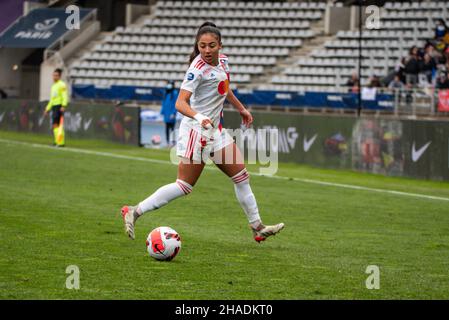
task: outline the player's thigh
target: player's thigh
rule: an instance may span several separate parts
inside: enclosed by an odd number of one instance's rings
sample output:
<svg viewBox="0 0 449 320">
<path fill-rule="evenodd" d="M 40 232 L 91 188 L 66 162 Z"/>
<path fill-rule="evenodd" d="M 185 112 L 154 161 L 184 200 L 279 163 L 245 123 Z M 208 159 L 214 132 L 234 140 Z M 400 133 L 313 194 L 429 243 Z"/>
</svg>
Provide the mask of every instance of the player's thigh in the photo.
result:
<svg viewBox="0 0 449 320">
<path fill-rule="evenodd" d="M 59 126 L 60 120 L 62 114 L 61 110 L 61 106 L 54 106 L 52 110 L 52 122 L 53 126 Z"/>
<path fill-rule="evenodd" d="M 181 159 L 178 165 L 178 174 L 177 178 L 186 182 L 193 186 L 195 185 L 202 172 L 205 165 L 205 163 L 199 163 L 196 161 L 191 160 L 186 158 L 181 158 Z"/>
<path fill-rule="evenodd" d="M 245 168 L 243 157 L 239 149 L 235 143 L 230 143 L 221 149 L 214 152 L 212 160 L 218 168 L 228 176 L 231 177 L 233 176 Z"/>
</svg>

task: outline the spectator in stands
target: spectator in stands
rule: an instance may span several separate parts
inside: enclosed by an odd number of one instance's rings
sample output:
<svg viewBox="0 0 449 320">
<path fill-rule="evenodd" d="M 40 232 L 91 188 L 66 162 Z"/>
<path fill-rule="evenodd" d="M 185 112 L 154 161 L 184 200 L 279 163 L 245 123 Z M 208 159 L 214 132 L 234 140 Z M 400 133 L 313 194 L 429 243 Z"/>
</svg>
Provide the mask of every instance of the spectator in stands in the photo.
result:
<svg viewBox="0 0 449 320">
<path fill-rule="evenodd" d="M 431 42 L 427 41 L 424 47 L 424 54 L 428 54 L 432 57 L 430 58 L 436 59 L 437 55 L 437 52 L 435 52 L 435 48 L 433 44 Z"/>
<path fill-rule="evenodd" d="M 449 89 L 449 82 L 448 73 L 444 72 L 445 73 L 441 73 L 441 74 L 437 81 L 436 86 L 437 89 Z"/>
<path fill-rule="evenodd" d="M 354 93 L 358 93 L 360 90 L 360 81 L 357 79 L 354 83 L 352 87 L 351 88 L 351 92 Z"/>
<path fill-rule="evenodd" d="M 435 34 L 434 38 L 435 40 L 439 40 L 441 41 L 448 32 L 449 31 L 444 19 L 438 19 L 436 23 L 435 30 Z"/>
<path fill-rule="evenodd" d="M 346 85 L 348 87 L 350 87 L 349 91 L 354 93 L 358 93 L 359 91 L 359 80 L 358 73 L 355 71 L 354 71 L 351 76 L 351 78 L 347 80 Z"/>
<path fill-rule="evenodd" d="M 400 90 L 404 89 L 405 85 L 404 84 L 401 80 L 399 75 L 397 73 L 394 77 L 394 79 L 389 83 L 388 88 L 395 90 Z"/>
<path fill-rule="evenodd" d="M 358 77 L 358 73 L 355 71 L 353 71 L 351 75 L 351 78 L 347 80 L 346 85 L 347 86 L 351 87 L 353 86 L 355 82 L 359 80 Z"/>
<path fill-rule="evenodd" d="M 449 44 L 449 31 L 444 19 L 438 19 L 436 23 L 434 41 L 436 47 L 439 51 L 443 52 L 445 49 Z"/>
<path fill-rule="evenodd" d="M 382 86 L 380 80 L 380 79 L 377 75 L 373 75 L 370 80 L 369 87 L 374 88 L 378 88 Z"/>
<path fill-rule="evenodd" d="M 433 75 L 436 70 L 436 64 L 434 59 L 427 53 L 424 55 L 424 59 L 420 61 L 420 73 L 422 73 L 426 75 L 428 83 L 431 83 L 432 81 Z"/>
<path fill-rule="evenodd" d="M 442 56 L 441 61 L 442 59 L 442 63 L 441 63 L 443 68 L 447 71 L 449 71 L 449 46 L 445 51 L 443 55 Z"/>
<path fill-rule="evenodd" d="M 167 145 L 171 145 L 174 144 L 174 141 L 170 141 L 170 133 L 174 131 L 176 120 L 176 115 L 177 111 L 175 106 L 178 95 L 178 91 L 175 87 L 174 81 L 170 80 L 167 84 L 165 90 L 164 96 L 162 104 L 161 113 L 164 117 L 164 121 L 166 129 L 166 137 Z"/>
<path fill-rule="evenodd" d="M 403 57 L 396 65 L 394 70 L 396 75 L 398 75 L 401 81 L 401 82 L 405 83 L 404 66 L 405 68 L 405 58 Z"/>
<path fill-rule="evenodd" d="M 418 74 L 420 70 L 419 53 L 418 47 L 414 46 L 409 50 L 409 55 L 405 62 L 404 71 L 407 86 L 408 85 L 415 86 L 418 82 Z"/>
</svg>

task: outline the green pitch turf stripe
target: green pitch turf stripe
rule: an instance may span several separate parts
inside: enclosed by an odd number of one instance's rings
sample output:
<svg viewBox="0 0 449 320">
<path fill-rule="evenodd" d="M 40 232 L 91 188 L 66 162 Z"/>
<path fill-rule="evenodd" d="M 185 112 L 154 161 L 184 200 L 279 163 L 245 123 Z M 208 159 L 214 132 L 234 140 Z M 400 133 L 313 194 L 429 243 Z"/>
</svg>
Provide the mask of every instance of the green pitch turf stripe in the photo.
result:
<svg viewBox="0 0 449 320">
<path fill-rule="evenodd" d="M 275 179 L 280 179 L 329 186 L 357 190 L 374 192 L 419 198 L 423 199 L 443 201 L 449 201 L 449 198 L 422 194 L 404 192 L 393 190 L 374 188 L 345 184 L 336 183 L 310 179 L 306 179 L 273 175 L 265 175 L 255 172 L 250 172 L 251 175 L 265 177 Z M 141 157 L 121 155 L 114 153 L 95 151 L 76 148 L 54 148 L 56 147 L 40 144 L 32 143 L 6 139 L 0 139 L 0 142 L 39 148 L 49 149 L 57 151 L 61 151 L 78 153 L 102 156 L 120 159 L 140 161 L 161 164 L 166 164 L 173 165 L 173 163 L 169 161 Z M 216 167 L 207 167 L 206 165 L 205 169 L 210 170 L 218 170 Z"/>
<path fill-rule="evenodd" d="M 328 186 L 345 188 L 359 190 L 386 193 L 397 195 L 408 196 L 427 199 L 436 200 L 449 201 L 449 198 L 420 194 L 404 192 L 394 190 L 382 189 L 367 187 L 352 185 L 336 183 L 316 180 L 308 179 L 294 178 L 272 175 L 274 176 L 266 176 L 266 177 L 278 179 L 288 180 L 292 180 L 302 182 L 315 184 Z M 253 175 L 265 176 L 260 174 L 256 173 L 250 173 Z"/>
</svg>

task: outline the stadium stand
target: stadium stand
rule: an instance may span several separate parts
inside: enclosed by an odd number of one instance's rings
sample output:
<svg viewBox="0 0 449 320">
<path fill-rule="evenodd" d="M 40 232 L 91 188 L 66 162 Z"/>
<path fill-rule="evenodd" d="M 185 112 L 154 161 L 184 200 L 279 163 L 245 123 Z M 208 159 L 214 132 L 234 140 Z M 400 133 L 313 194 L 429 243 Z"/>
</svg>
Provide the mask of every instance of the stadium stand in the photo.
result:
<svg viewBox="0 0 449 320">
<path fill-rule="evenodd" d="M 359 30 L 339 30 L 336 35 L 311 51 L 280 68 L 275 68 L 295 56 L 304 43 L 317 36 L 311 25 L 322 23 L 326 6 L 333 5 L 322 2 L 244 2 L 158 1 L 152 11 L 152 15 L 141 19 L 139 23 L 126 27 L 119 27 L 72 66 L 71 76 L 74 84 L 163 86 L 167 80 L 181 81 L 184 75 L 187 58 L 190 51 L 197 26 L 205 20 L 212 20 L 222 28 L 224 40 L 223 52 L 231 57 L 234 87 L 267 90 L 296 91 L 306 90 L 317 91 L 340 91 L 354 72 L 357 72 L 359 55 Z M 412 45 L 422 47 L 433 34 L 434 21 L 442 16 L 442 9 L 447 10 L 449 4 L 436 1 L 406 3 L 387 2 L 381 10 L 382 22 L 380 30 L 362 30 L 362 42 L 361 85 L 368 85 L 372 75 L 387 75 L 407 53 Z M 273 74 L 267 81 L 265 74 Z"/>
<path fill-rule="evenodd" d="M 396 88 L 406 81 L 405 74 L 410 49 L 416 45 L 424 62 L 424 47 L 434 39 L 436 20 L 448 18 L 449 2 L 436 0 L 403 2 L 386 2 L 380 9 L 381 25 L 375 29 L 369 29 L 363 23 L 362 34 L 358 29 L 356 7 L 347 7 L 340 1 L 287 1 L 283 2 L 267 1 L 248 2 L 240 1 L 154 1 L 149 15 L 143 15 L 132 24 L 121 26 L 100 38 L 71 65 L 70 74 L 73 85 L 81 87 L 80 96 L 94 97 L 111 95 L 119 87 L 128 87 L 127 98 L 134 99 L 131 87 L 150 87 L 154 94 L 136 99 L 154 99 L 158 88 L 163 88 L 167 80 L 174 80 L 178 86 L 183 79 L 197 27 L 206 20 L 214 21 L 222 30 L 224 47 L 222 52 L 230 57 L 232 77 L 231 86 L 242 100 L 249 105 L 262 103 L 284 107 L 299 106 L 341 108 L 353 109 L 357 107 L 360 87 L 381 87 L 375 103 L 364 103 L 364 108 L 388 111 L 402 103 L 408 110 L 413 103 L 413 113 L 422 106 L 424 112 L 435 112 L 435 93 L 428 91 L 416 91 L 413 87 L 432 88 L 436 86 L 439 71 L 444 69 L 438 62 L 438 55 L 432 56 L 436 63 L 437 71 L 430 62 L 425 73 L 429 83 L 422 83 L 422 75 L 416 83 L 406 84 L 399 98 Z M 344 18 L 337 16 L 338 24 L 333 30 L 328 28 L 331 12 L 335 9 L 352 13 Z M 387 88 L 399 71 L 401 77 L 400 81 Z M 346 17 L 351 23 L 340 24 Z M 104 91 L 97 94 L 95 88 Z M 353 95 L 343 95 L 349 92 Z"/>
<path fill-rule="evenodd" d="M 361 85 L 369 85 L 370 79 L 373 75 L 379 75 L 386 76 L 398 63 L 403 57 L 407 56 L 409 48 L 413 46 L 423 47 L 427 40 L 432 39 L 435 20 L 447 15 L 449 2 L 423 1 L 410 3 L 387 2 L 381 10 L 382 22 L 379 29 L 373 30 L 363 29 L 361 39 L 361 68 Z M 312 51 L 309 56 L 297 59 L 293 67 L 289 66 L 278 75 L 273 76 L 270 84 L 262 87 L 278 90 L 290 90 L 294 91 L 308 89 L 319 91 L 339 91 L 358 68 L 360 36 L 359 31 L 341 31 L 337 33 L 335 39 L 326 41 L 323 46 Z"/>
<path fill-rule="evenodd" d="M 192 48 L 197 27 L 205 20 L 212 20 L 221 27 L 224 39 L 223 53 L 232 57 L 233 86 L 239 86 L 243 84 L 250 84 L 254 77 L 263 75 L 268 68 L 275 66 L 278 61 L 289 56 L 291 50 L 300 48 L 305 40 L 315 36 L 310 27 L 312 22 L 321 20 L 327 3 L 321 2 L 241 2 L 159 1 L 154 8 L 152 16 L 144 19 L 139 23 L 125 28 L 119 27 L 94 48 L 72 66 L 71 76 L 74 84 L 92 84 L 109 85 L 113 84 L 130 85 L 163 86 L 166 80 L 175 80 L 179 83 L 183 79 L 189 54 Z"/>
</svg>

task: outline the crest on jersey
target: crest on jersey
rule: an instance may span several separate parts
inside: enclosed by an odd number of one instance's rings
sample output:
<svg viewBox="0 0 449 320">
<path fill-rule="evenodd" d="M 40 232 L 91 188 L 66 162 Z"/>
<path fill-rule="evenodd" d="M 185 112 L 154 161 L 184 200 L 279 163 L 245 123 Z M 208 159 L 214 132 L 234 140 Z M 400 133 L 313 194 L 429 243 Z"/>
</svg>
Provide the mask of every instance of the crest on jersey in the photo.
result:
<svg viewBox="0 0 449 320">
<path fill-rule="evenodd" d="M 217 87 L 218 92 L 220 95 L 224 95 L 227 94 L 229 86 L 229 81 L 227 80 L 223 80 L 225 81 L 221 81 L 218 85 L 218 89 Z"/>
</svg>

